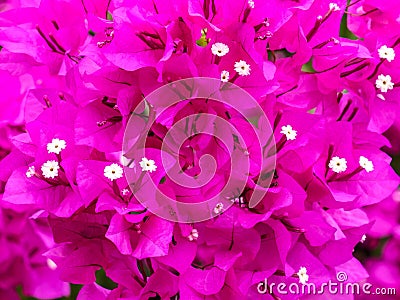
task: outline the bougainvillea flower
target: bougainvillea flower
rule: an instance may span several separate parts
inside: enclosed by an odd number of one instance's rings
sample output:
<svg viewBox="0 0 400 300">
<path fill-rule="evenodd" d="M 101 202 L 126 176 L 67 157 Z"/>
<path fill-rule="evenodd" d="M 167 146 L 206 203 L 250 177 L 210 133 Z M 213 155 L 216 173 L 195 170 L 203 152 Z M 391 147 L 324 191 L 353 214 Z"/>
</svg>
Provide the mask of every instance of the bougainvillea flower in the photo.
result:
<svg viewBox="0 0 400 300">
<path fill-rule="evenodd" d="M 219 0 L 123 0 L 119 1 L 71 0 L 7 0 L 0 3 L 0 72 L 2 92 L 0 116 L 0 299 L 30 298 L 49 299 L 67 296 L 79 289 L 77 299 L 141 299 L 310 299 L 308 293 L 262 295 L 260 288 L 282 283 L 299 285 L 312 284 L 319 288 L 329 281 L 338 282 L 343 271 L 349 284 L 371 282 L 378 287 L 398 287 L 400 238 L 399 215 L 399 167 L 400 7 L 396 1 L 362 0 L 358 1 L 302 0 L 297 1 Z M 353 299 L 352 295 L 334 295 L 346 299 Z M 325 294 L 316 298 L 329 299 L 331 295 Z"/>
</svg>

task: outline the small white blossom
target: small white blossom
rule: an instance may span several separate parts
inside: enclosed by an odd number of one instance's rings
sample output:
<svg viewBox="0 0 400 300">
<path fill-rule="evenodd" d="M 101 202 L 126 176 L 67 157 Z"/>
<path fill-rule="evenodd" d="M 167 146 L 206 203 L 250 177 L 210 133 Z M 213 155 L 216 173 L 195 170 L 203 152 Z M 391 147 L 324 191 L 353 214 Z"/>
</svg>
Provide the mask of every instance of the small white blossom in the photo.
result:
<svg viewBox="0 0 400 300">
<path fill-rule="evenodd" d="M 124 196 L 128 195 L 130 193 L 129 189 L 125 188 L 121 190 L 121 194 Z"/>
<path fill-rule="evenodd" d="M 255 5 L 254 1 L 252 0 L 248 0 L 248 4 L 250 8 L 254 9 Z"/>
<path fill-rule="evenodd" d="M 309 275 L 307 275 L 307 269 L 304 267 L 300 267 L 299 272 L 298 270 L 297 274 L 299 278 L 299 282 L 302 284 L 306 284 L 309 279 Z"/>
<path fill-rule="evenodd" d="M 97 42 L 97 47 L 102 48 L 107 44 L 107 41 L 101 41 Z"/>
<path fill-rule="evenodd" d="M 123 170 L 121 166 L 115 163 L 114 163 L 110 165 L 109 165 L 104 168 L 104 176 L 112 181 L 117 179 L 121 178 L 123 174 Z"/>
<path fill-rule="evenodd" d="M 381 94 L 378 94 L 376 95 L 377 97 L 378 98 L 382 100 L 384 101 L 387 99 Z"/>
<path fill-rule="evenodd" d="M 364 243 L 367 237 L 365 234 L 364 234 L 361 239 L 360 242 L 363 243 Z"/>
<path fill-rule="evenodd" d="M 52 259 L 48 258 L 47 259 L 47 266 L 52 270 L 53 270 L 57 269 L 57 265 L 56 264 Z"/>
<path fill-rule="evenodd" d="M 359 161 L 360 166 L 364 169 L 365 169 L 366 172 L 370 172 L 374 170 L 374 166 L 372 162 L 373 161 L 368 160 L 366 157 L 362 156 L 360 156 Z"/>
<path fill-rule="evenodd" d="M 45 178 L 55 178 L 57 175 L 58 177 L 58 170 L 60 169 L 59 164 L 58 162 L 54 160 L 52 160 L 45 162 L 41 167 L 41 169 L 42 173 Z"/>
<path fill-rule="evenodd" d="M 329 9 L 332 11 L 340 11 L 340 7 L 335 3 L 330 3 L 329 5 Z"/>
<path fill-rule="evenodd" d="M 199 235 L 197 229 L 192 229 L 191 233 L 188 237 L 189 241 L 193 241 L 198 239 Z"/>
<path fill-rule="evenodd" d="M 293 129 L 291 125 L 286 125 L 288 126 L 283 126 L 281 127 L 281 131 L 280 133 L 284 134 L 286 136 L 287 140 L 295 140 L 297 135 L 297 131 Z"/>
<path fill-rule="evenodd" d="M 221 81 L 224 82 L 228 82 L 230 77 L 230 73 L 227 71 L 225 70 L 221 72 Z"/>
<path fill-rule="evenodd" d="M 346 171 L 347 167 L 347 162 L 345 158 L 340 158 L 336 156 L 332 158 L 329 163 L 329 168 L 333 170 L 332 171 L 336 173 L 340 173 Z"/>
<path fill-rule="evenodd" d="M 149 171 L 151 174 L 154 171 L 156 171 L 157 167 L 154 160 L 148 160 L 147 158 L 143 157 L 140 163 L 140 167 L 142 168 L 142 171 Z"/>
<path fill-rule="evenodd" d="M 66 141 L 61 139 L 55 138 L 53 138 L 51 142 L 52 143 L 48 143 L 47 146 L 48 153 L 52 153 L 59 154 L 60 152 L 66 148 Z"/>
<path fill-rule="evenodd" d="M 392 81 L 391 80 L 391 76 L 389 75 L 384 76 L 386 75 L 380 74 L 382 75 L 379 75 L 376 81 L 376 88 L 380 89 L 381 92 L 386 93 L 389 89 L 393 89 L 394 87 L 394 85 Z"/>
<path fill-rule="evenodd" d="M 224 206 L 222 203 L 217 203 L 214 209 L 214 213 L 216 214 L 220 214 L 223 210 Z"/>
<path fill-rule="evenodd" d="M 34 166 L 30 166 L 26 172 L 26 177 L 30 178 L 34 176 L 36 171 L 35 172 L 35 168 Z"/>
<path fill-rule="evenodd" d="M 229 48 L 226 44 L 217 42 L 219 43 L 214 43 L 211 48 L 212 54 L 216 55 L 220 57 L 224 56 L 229 52 Z"/>
<path fill-rule="evenodd" d="M 236 197 L 231 199 L 232 202 L 235 203 L 240 204 L 244 203 L 244 200 L 242 196 L 238 197 Z"/>
<path fill-rule="evenodd" d="M 234 66 L 235 70 L 238 74 L 242 76 L 246 76 L 250 75 L 251 68 L 249 64 L 242 60 L 238 61 L 240 62 L 235 62 Z"/>
<path fill-rule="evenodd" d="M 389 62 L 393 61 L 395 57 L 395 52 L 393 48 L 390 48 L 385 45 L 383 45 L 378 49 L 378 53 L 380 58 L 385 59 Z"/>
<path fill-rule="evenodd" d="M 334 43 L 333 44 L 337 45 L 340 44 L 340 41 L 337 39 L 333 37 L 332 38 L 331 36 L 330 41 Z"/>
</svg>

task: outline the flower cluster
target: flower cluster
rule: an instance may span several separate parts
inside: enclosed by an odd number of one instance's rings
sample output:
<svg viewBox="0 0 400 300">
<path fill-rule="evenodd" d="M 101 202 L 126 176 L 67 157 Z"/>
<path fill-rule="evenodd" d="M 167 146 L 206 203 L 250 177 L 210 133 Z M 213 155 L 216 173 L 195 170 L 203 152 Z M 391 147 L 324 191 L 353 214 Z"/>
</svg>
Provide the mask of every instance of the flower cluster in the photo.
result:
<svg viewBox="0 0 400 300">
<path fill-rule="evenodd" d="M 397 54 L 400 42 L 400 6 L 396 1 L 356 0 L 247 1 L 195 0 L 92 1 L 68 0 L 10 1 L 0 4 L 0 71 L 2 82 L 0 137 L 0 234 L 2 245 L 0 295 L 13 300 L 17 286 L 23 295 L 41 298 L 63 297 L 70 292 L 67 283 L 82 284 L 78 299 L 259 299 L 257 285 L 267 277 L 269 283 L 291 282 L 320 284 L 334 278 L 339 270 L 347 273 L 352 283 L 364 280 L 379 267 L 373 261 L 365 268 L 355 256 L 354 248 L 370 248 L 370 230 L 382 207 L 395 205 L 393 194 L 400 181 L 390 165 L 391 157 L 400 155 L 400 117 L 399 113 L 400 59 Z M 153 117 L 162 108 L 141 104 L 154 91 L 183 78 L 214 78 L 221 88 L 236 85 L 255 99 L 271 125 L 257 119 L 246 120 L 240 113 L 242 109 L 251 114 L 254 108 L 239 99 L 230 99 L 231 106 L 207 99 L 181 101 L 165 109 L 159 118 Z M 147 190 L 149 201 L 159 201 L 160 191 L 179 202 L 192 203 L 219 196 L 228 180 L 228 172 L 239 174 L 243 165 L 231 160 L 230 153 L 243 153 L 249 165 L 243 189 L 231 189 L 230 208 L 222 198 L 210 210 L 211 218 L 202 222 L 177 223 L 161 218 L 138 200 L 137 191 L 152 180 L 158 191 Z M 148 132 L 142 153 L 123 153 L 123 141 L 136 138 L 143 129 Z M 186 116 L 207 113 L 212 123 L 199 117 L 171 138 L 167 133 Z M 231 142 L 223 143 L 216 136 L 227 129 L 217 127 L 219 119 L 237 129 L 230 134 Z M 187 190 L 168 174 L 177 166 L 176 176 L 183 176 L 192 186 L 200 182 L 205 184 Z M 267 187 L 257 183 L 265 181 L 262 159 L 276 157 L 276 162 L 265 161 L 272 166 Z M 266 192 L 256 205 L 251 205 L 250 198 L 262 190 Z M 132 134 L 126 131 L 131 117 L 138 117 Z M 104 272 L 108 286 L 95 279 L 99 270 Z M 387 252 L 387 270 L 398 256 Z M 398 235 L 390 247 L 398 249 L 400 239 Z M 264 139 L 260 145 L 253 128 Z M 203 158 L 214 157 L 214 167 Z M 186 138 L 182 145 L 176 145 L 183 134 Z M 146 121 L 154 119 L 152 126 L 147 128 Z M 135 114 L 138 106 L 144 114 Z M 212 172 L 212 181 L 204 176 Z M 214 134 L 200 134 L 200 129 Z"/>
</svg>

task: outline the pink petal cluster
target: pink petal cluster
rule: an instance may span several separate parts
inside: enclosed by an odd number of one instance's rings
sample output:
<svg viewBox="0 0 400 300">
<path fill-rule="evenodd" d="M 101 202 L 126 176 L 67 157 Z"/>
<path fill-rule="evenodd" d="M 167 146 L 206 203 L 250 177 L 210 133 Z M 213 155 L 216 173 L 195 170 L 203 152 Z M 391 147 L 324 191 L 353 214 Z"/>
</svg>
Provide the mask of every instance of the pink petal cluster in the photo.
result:
<svg viewBox="0 0 400 300">
<path fill-rule="evenodd" d="M 8 0 L 0 5 L 0 73 L 2 80 L 0 139 L 0 262 L 0 298 L 17 299 L 16 288 L 20 287 L 24 295 L 45 299 L 69 295 L 68 283 L 83 284 L 77 299 L 259 299 L 258 285 L 266 279 L 271 283 L 299 282 L 299 269 L 306 267 L 309 282 L 320 285 L 344 271 L 350 282 L 360 282 L 382 269 L 385 274 L 398 274 L 400 233 L 394 214 L 399 178 L 390 165 L 392 157 L 400 154 L 398 136 L 400 129 L 400 57 L 396 56 L 400 41 L 400 5 L 395 1 L 359 0 L 348 1 L 304 0 L 297 1 L 153 0 Z M 128 122 L 137 106 L 156 89 L 182 79 L 207 77 L 237 85 L 256 100 L 271 124 L 273 136 L 266 135 L 267 124 L 257 124 L 264 139 L 276 140 L 276 161 L 268 191 L 255 207 L 248 204 L 257 187 L 263 157 L 251 125 L 232 107 L 211 101 L 182 101 L 171 107 L 149 129 L 144 160 L 135 164 L 137 175 L 146 172 L 160 190 L 179 201 L 192 203 L 218 195 L 232 166 L 227 148 L 236 144 L 222 146 L 210 135 L 194 135 L 176 150 L 182 172 L 195 178 L 202 168 L 198 158 L 204 155 L 214 156 L 217 165 L 213 180 L 203 187 L 187 191 L 167 176 L 174 161 L 169 156 L 166 164 L 162 158 L 162 147 L 172 126 L 188 115 L 203 113 L 223 119 L 243 135 L 249 156 L 250 166 L 245 188 L 232 197 L 232 207 L 215 206 L 215 217 L 202 222 L 178 223 L 163 219 L 143 206 L 135 196 L 135 188 L 125 175 L 132 171 L 122 154 L 123 142 Z M 381 231 L 395 236 L 384 252 L 385 262 L 369 260 L 364 267 L 352 252 L 366 233 L 378 239 L 383 236 Z M 116 284 L 113 290 L 96 282 L 96 271 L 101 270 Z M 340 33 L 342 19 L 348 24 L 343 28 L 355 34 L 353 40 Z M 378 284 L 398 285 L 398 275 Z M 300 295 L 286 295 L 284 299 L 298 299 Z M 137 122 L 137 131 L 146 126 Z M 237 107 L 247 106 L 238 100 Z"/>
</svg>

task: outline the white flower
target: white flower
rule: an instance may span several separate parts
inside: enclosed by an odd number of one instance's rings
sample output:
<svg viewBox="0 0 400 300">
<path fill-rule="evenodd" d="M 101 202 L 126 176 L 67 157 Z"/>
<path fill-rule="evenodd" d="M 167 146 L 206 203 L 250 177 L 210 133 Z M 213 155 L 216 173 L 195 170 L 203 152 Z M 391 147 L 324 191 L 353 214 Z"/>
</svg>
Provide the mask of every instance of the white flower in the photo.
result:
<svg viewBox="0 0 400 300">
<path fill-rule="evenodd" d="M 332 11 L 340 11 L 340 7 L 335 3 L 330 3 L 329 5 L 329 9 Z"/>
<path fill-rule="evenodd" d="M 30 166 L 26 172 L 26 177 L 30 178 L 34 176 L 35 174 L 35 168 L 34 166 Z"/>
<path fill-rule="evenodd" d="M 121 190 L 121 194 L 124 196 L 128 195 L 130 193 L 129 189 L 125 188 Z"/>
<path fill-rule="evenodd" d="M 374 170 L 374 166 L 372 162 L 373 161 L 368 160 L 366 157 L 362 156 L 360 156 L 359 161 L 360 166 L 364 169 L 365 169 L 366 172 L 370 172 Z"/>
<path fill-rule="evenodd" d="M 363 243 L 364 243 L 367 237 L 365 234 L 364 234 L 361 239 L 360 242 Z"/>
<path fill-rule="evenodd" d="M 140 167 L 142 168 L 142 171 L 149 171 L 151 174 L 154 171 L 156 171 L 157 167 L 154 160 L 148 160 L 147 158 L 143 157 L 140 163 Z"/>
<path fill-rule="evenodd" d="M 228 82 L 230 77 L 230 73 L 227 71 L 225 70 L 221 72 L 221 81 L 224 82 Z"/>
<path fill-rule="evenodd" d="M 393 89 L 394 85 L 392 81 L 391 80 L 391 76 L 389 75 L 384 76 L 386 75 L 380 74 L 382 75 L 379 75 L 376 81 L 376 87 L 382 92 L 386 93 L 389 89 Z"/>
<path fill-rule="evenodd" d="M 250 8 L 254 9 L 255 5 L 254 1 L 252 0 L 248 0 L 248 4 Z"/>
<path fill-rule="evenodd" d="M 51 142 L 52 143 L 48 143 L 47 146 L 48 153 L 53 153 L 58 154 L 63 150 L 66 148 L 66 142 L 65 140 L 61 140 L 57 138 L 53 138 Z"/>
<path fill-rule="evenodd" d="M 329 168 L 331 168 L 333 172 L 340 173 L 346 171 L 347 167 L 347 162 L 345 158 L 340 158 L 336 156 L 332 158 L 329 163 Z"/>
<path fill-rule="evenodd" d="M 189 241 L 193 241 L 198 239 L 199 235 L 197 229 L 192 229 L 191 233 L 188 237 Z"/>
<path fill-rule="evenodd" d="M 381 94 L 378 94 L 376 95 L 377 97 L 378 98 L 382 100 L 384 101 L 387 99 Z"/>
<path fill-rule="evenodd" d="M 58 176 L 58 170 L 60 169 L 59 164 L 58 162 L 54 160 L 52 160 L 45 162 L 41 167 L 41 169 L 42 173 L 45 178 L 53 178 L 57 176 Z"/>
<path fill-rule="evenodd" d="M 330 41 L 334 43 L 333 44 L 337 45 L 341 42 L 339 40 L 333 37 L 332 38 L 331 36 Z"/>
<path fill-rule="evenodd" d="M 56 264 L 52 259 L 48 258 L 47 259 L 47 266 L 52 270 L 53 270 L 57 269 L 57 265 Z"/>
<path fill-rule="evenodd" d="M 293 129 L 291 125 L 286 125 L 288 126 L 283 126 L 281 127 L 281 131 L 280 133 L 284 134 L 286 136 L 287 140 L 295 140 L 297 135 L 297 131 Z"/>
<path fill-rule="evenodd" d="M 245 62 L 246 61 L 240 60 L 239 62 L 235 62 L 234 66 L 235 70 L 238 74 L 242 76 L 246 76 L 250 75 L 250 71 L 251 71 L 250 65 Z"/>
<path fill-rule="evenodd" d="M 216 55 L 220 57 L 224 56 L 229 52 L 229 48 L 226 44 L 217 42 L 219 43 L 214 43 L 211 48 L 212 54 Z"/>
<path fill-rule="evenodd" d="M 223 210 L 224 206 L 222 203 L 217 203 L 214 209 L 214 213 L 216 214 L 220 214 Z"/>
<path fill-rule="evenodd" d="M 385 59 L 389 62 L 393 61 L 395 57 L 395 52 L 393 48 L 390 48 L 385 45 L 383 45 L 378 49 L 378 53 L 380 58 Z"/>
<path fill-rule="evenodd" d="M 238 197 L 236 197 L 231 199 L 231 200 L 233 203 L 242 204 L 244 203 L 244 200 L 242 196 Z"/>
<path fill-rule="evenodd" d="M 299 272 L 298 270 L 297 274 L 299 278 L 299 282 L 302 284 L 306 284 L 309 279 L 309 275 L 307 275 L 307 269 L 304 267 L 300 267 Z"/>
<path fill-rule="evenodd" d="M 104 168 L 104 176 L 112 181 L 116 179 L 117 179 L 121 178 L 123 174 L 123 170 L 121 166 L 115 163 L 109 165 Z"/>
</svg>

